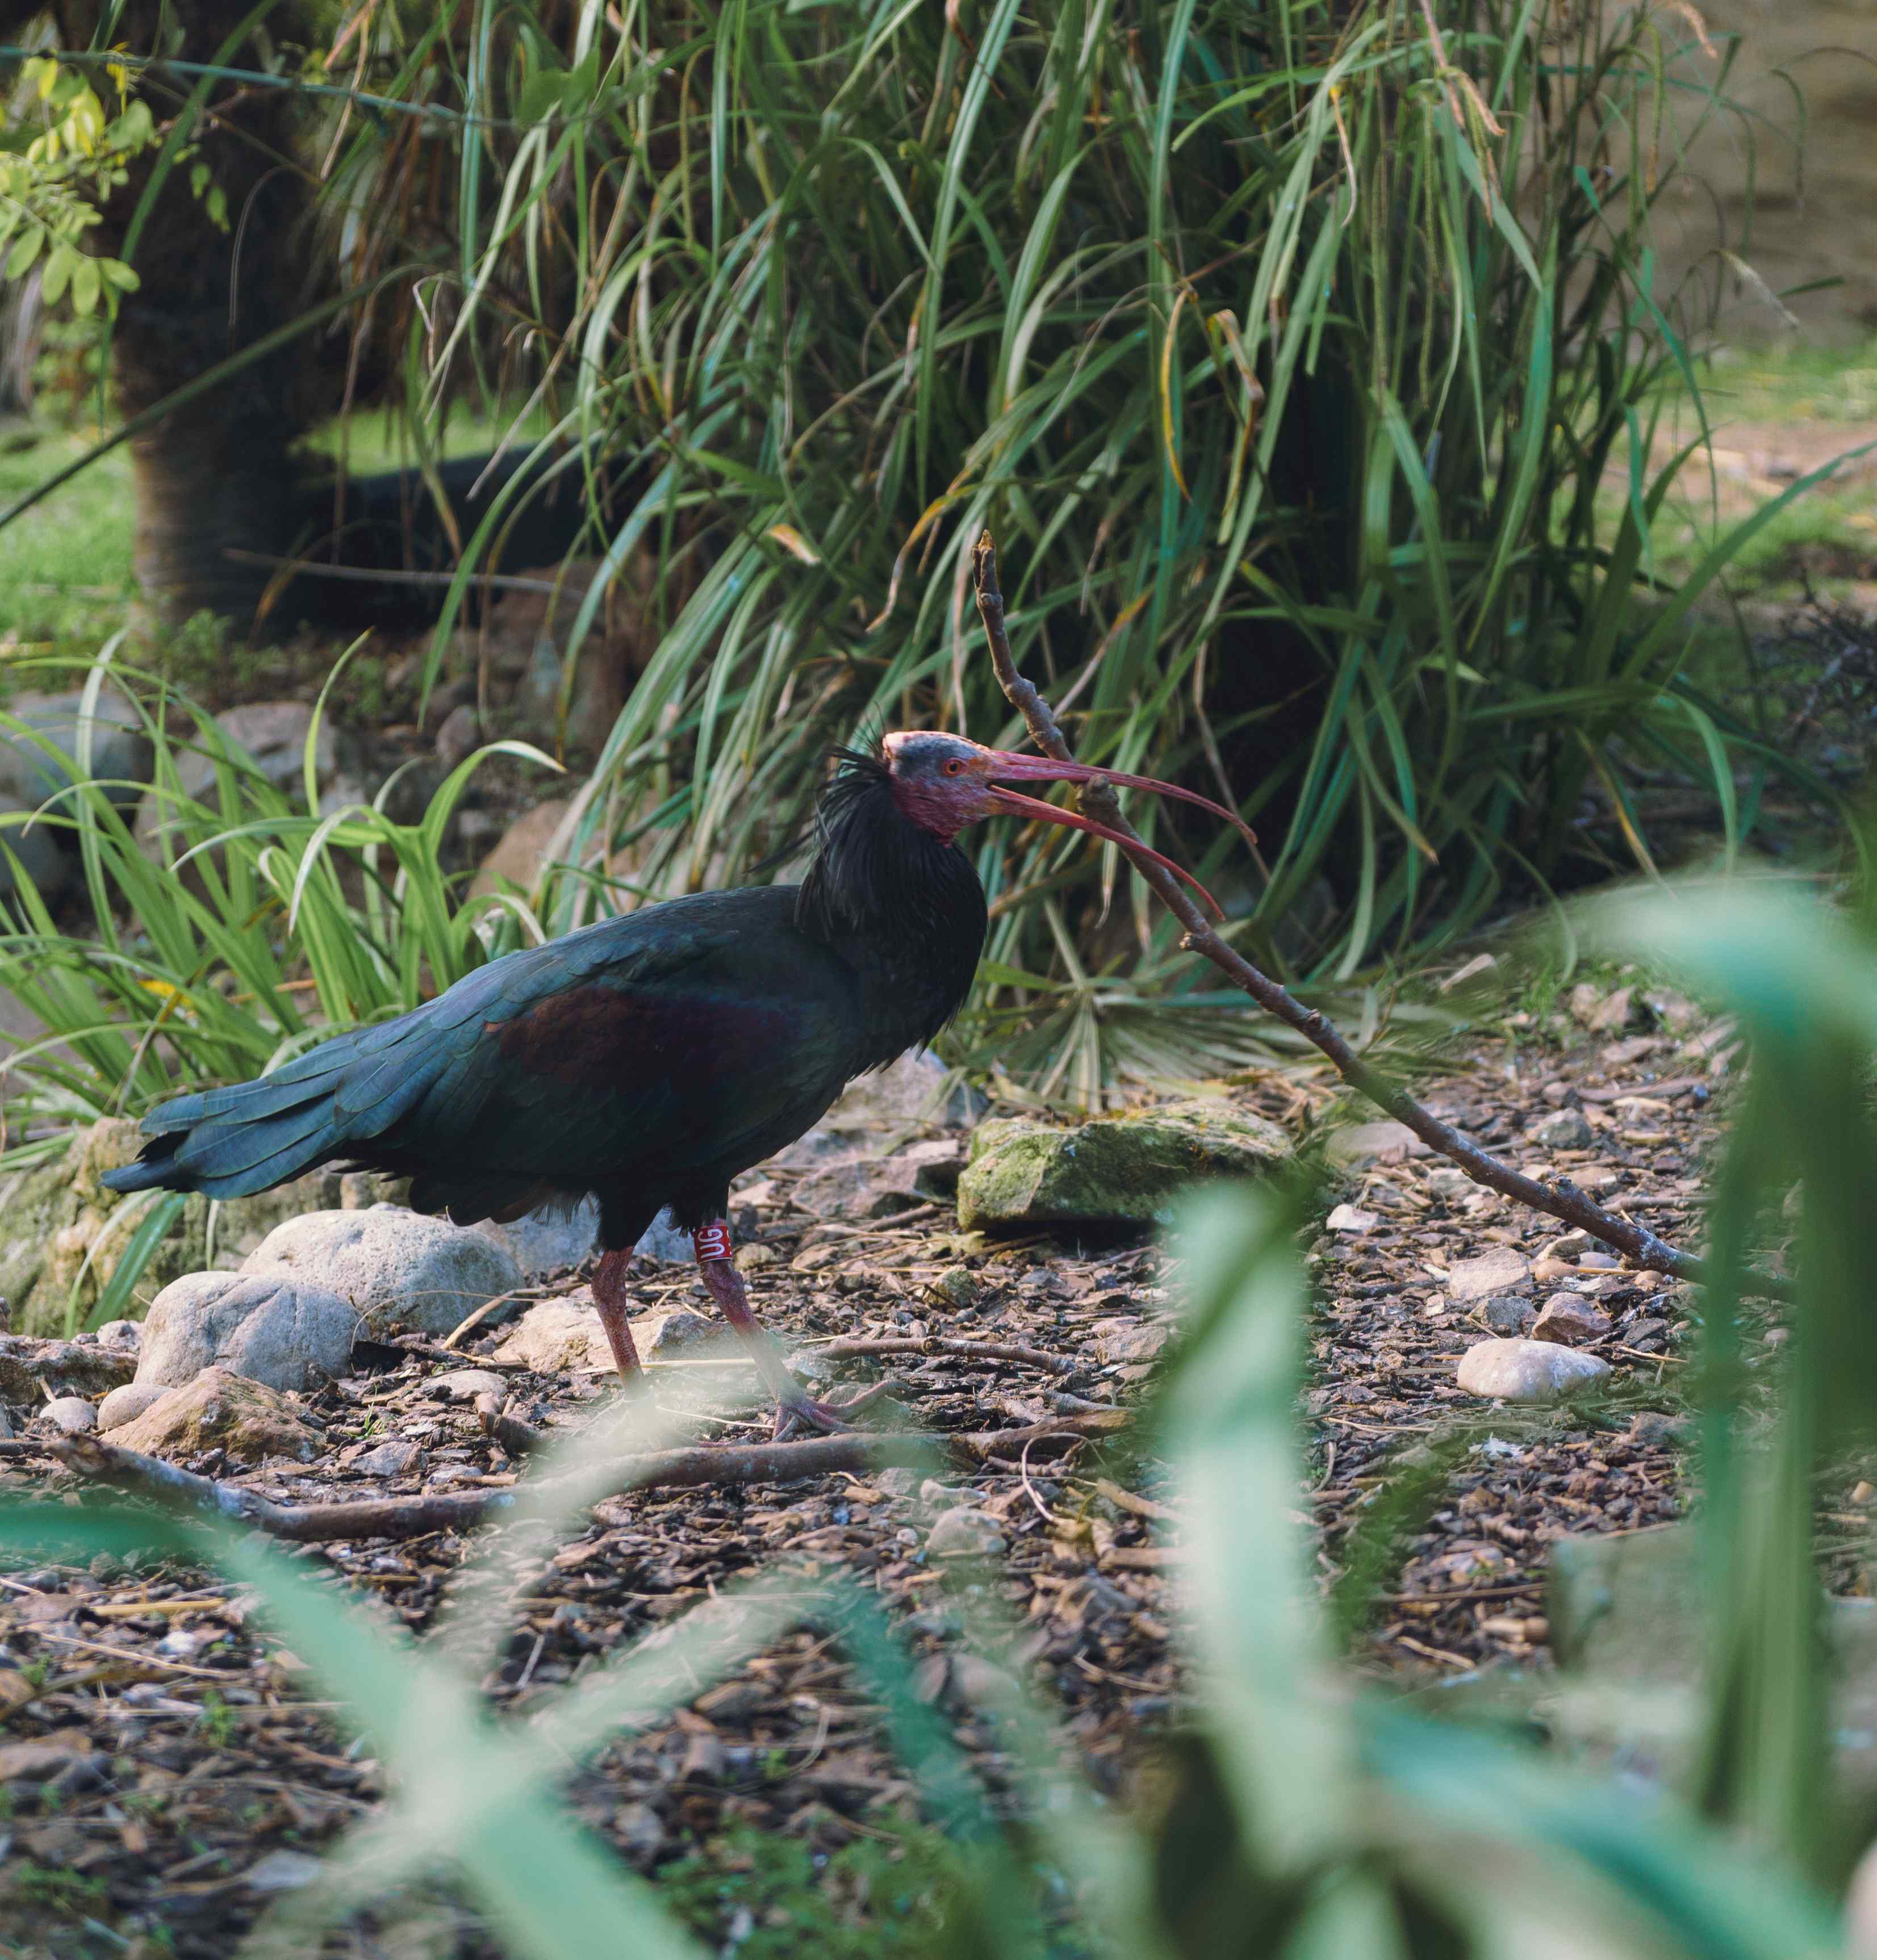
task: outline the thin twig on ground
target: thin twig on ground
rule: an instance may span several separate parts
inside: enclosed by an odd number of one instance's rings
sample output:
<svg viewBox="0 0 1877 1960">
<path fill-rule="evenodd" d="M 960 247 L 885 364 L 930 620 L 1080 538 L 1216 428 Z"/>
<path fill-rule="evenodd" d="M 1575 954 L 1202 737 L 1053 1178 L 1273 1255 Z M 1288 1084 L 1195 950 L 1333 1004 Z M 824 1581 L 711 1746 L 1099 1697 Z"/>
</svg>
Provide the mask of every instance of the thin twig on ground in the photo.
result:
<svg viewBox="0 0 1877 1960">
<path fill-rule="evenodd" d="M 524 1421 L 507 1414 L 494 1394 L 485 1392 L 475 1396 L 475 1406 L 482 1432 L 511 1457 L 520 1458 L 539 1448 L 547 1440 L 544 1433 Z"/>
<path fill-rule="evenodd" d="M 460 1351 L 428 1337 L 416 1334 L 390 1334 L 383 1344 L 424 1359 L 458 1365 L 467 1359 Z M 473 1357 L 476 1367 L 505 1372 L 526 1372 L 528 1363 L 489 1356 L 479 1355 Z"/>
<path fill-rule="evenodd" d="M 539 1297 L 539 1288 L 518 1288 L 498 1296 L 474 1309 L 445 1338 L 442 1344 L 445 1351 L 459 1352 L 463 1341 L 469 1335 L 488 1322 L 505 1313 L 523 1298 L 533 1299 Z"/>
<path fill-rule="evenodd" d="M 1264 1010 L 1310 1041 L 1329 1059 L 1344 1080 L 1483 1186 L 1579 1229 L 1623 1255 L 1632 1265 L 1694 1281 L 1704 1276 L 1702 1261 L 1672 1246 L 1646 1229 L 1600 1206 L 1566 1178 L 1549 1185 L 1522 1174 L 1474 1144 L 1363 1059 L 1321 1011 L 1307 1007 L 1221 938 L 1171 873 L 1156 862 L 1123 813 L 1114 791 L 1104 783 L 1082 786 L 1078 800 L 1085 814 L 1120 835 L 1136 870 L 1184 927 L 1183 946 L 1209 960 Z M 1075 759 L 1049 705 L 1034 686 L 1017 673 L 1005 628 L 993 539 L 986 531 L 972 552 L 975 594 L 999 685 L 1039 749 L 1060 762 Z M 1784 1283 L 1755 1274 L 1754 1290 L 1784 1293 Z"/>
<path fill-rule="evenodd" d="M 942 1337 L 840 1338 L 812 1351 L 819 1357 L 846 1357 L 863 1356 L 907 1355 L 944 1356 L 991 1365 L 1003 1362 L 1034 1366 L 1056 1373 L 1066 1374 L 1082 1371 L 1086 1363 L 1020 1344 Z"/>
<path fill-rule="evenodd" d="M 164 1496 L 292 1542 L 309 1543 L 356 1539 L 403 1540 L 441 1531 L 462 1531 L 499 1518 L 516 1505 L 518 1492 L 509 1488 L 298 1505 L 283 1504 L 237 1484 L 181 1470 L 163 1460 L 86 1437 L 52 1440 L 46 1450 L 81 1476 L 147 1494 Z M 859 1475 L 894 1465 L 921 1468 L 939 1450 L 976 1463 L 1013 1448 L 1060 1446 L 1112 1432 L 1127 1419 L 1124 1411 L 1057 1417 L 1021 1428 L 935 1436 L 914 1431 L 848 1433 L 781 1443 L 701 1444 L 619 1459 L 611 1490 L 595 1494 L 593 1502 L 635 1490 L 791 1481 L 848 1472 Z"/>
</svg>

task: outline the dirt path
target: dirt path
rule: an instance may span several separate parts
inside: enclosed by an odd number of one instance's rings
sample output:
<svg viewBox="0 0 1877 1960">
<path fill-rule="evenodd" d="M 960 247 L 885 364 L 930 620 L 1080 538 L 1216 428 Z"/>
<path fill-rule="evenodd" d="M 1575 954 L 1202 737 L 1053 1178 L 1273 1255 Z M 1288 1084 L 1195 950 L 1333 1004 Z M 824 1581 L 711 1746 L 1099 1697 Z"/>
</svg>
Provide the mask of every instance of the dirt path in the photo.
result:
<svg viewBox="0 0 1877 1960">
<path fill-rule="evenodd" d="M 1381 1131 L 1311 1257 L 1323 1300 L 1306 1402 L 1326 1583 L 1367 1500 L 1435 1435 L 1470 1423 L 1445 1488 L 1359 1652 L 1388 1673 L 1454 1673 L 1500 1656 L 1543 1657 L 1545 1548 L 1560 1531 L 1630 1530 L 1672 1516 L 1680 1498 L 1671 1382 L 1685 1305 L 1678 1290 L 1544 1255 L 1556 1233 Z M 878 1592 L 919 1662 L 920 1694 L 943 1707 L 994 1793 L 1009 1780 L 994 1722 L 973 1711 L 999 1674 L 1025 1675 L 1059 1710 L 1069 1743 L 1097 1788 L 1115 1793 L 1177 1708 L 1178 1526 L 1152 1461 L 1085 1446 L 1068 1461 L 999 1461 L 919 1489 L 906 1471 L 777 1488 L 690 1491 L 610 1500 L 559 1548 L 519 1548 L 471 1608 L 510 1629 L 485 1688 L 508 1713 L 542 1708 L 586 1666 L 759 1569 L 853 1575 Z M 0 1694 L 13 1710 L 0 1757 L 14 1800 L 11 1857 L 0 1869 L 0 1939 L 23 1953 L 88 1954 L 84 1917 L 126 1931 L 162 1923 L 183 1958 L 229 1954 L 264 1901 L 248 1879 L 270 1853 L 317 1853 L 381 1796 L 383 1779 L 253 1620 L 251 1602 L 201 1570 L 97 1567 L 0 1577 Z M 836 1223 L 793 1209 L 786 1172 L 753 1192 L 759 1309 L 805 1350 L 831 1335 L 948 1334 L 1041 1348 L 1078 1363 L 1067 1376 L 936 1356 L 890 1363 L 905 1408 L 933 1430 L 1025 1426 L 1075 1398 L 1122 1403 L 1139 1393 L 1175 1318 L 1158 1250 L 1038 1242 L 961 1255 L 935 1206 L 875 1222 Z M 578 1812 L 642 1869 L 746 1825 L 827 1851 L 917 1812 L 917 1793 L 882 1743 L 877 1713 L 822 1633 L 794 1634 L 673 1717 L 620 1736 L 571 1787 Z M 1698 1160 L 1716 1128 L 1711 1060 L 1670 1033 L 1578 1042 L 1569 1053 L 1515 1038 L 1479 1042 L 1429 1093 L 1441 1112 L 1487 1141 L 1509 1141 L 1580 1096 L 1589 1146 L 1518 1153 L 1576 1177 L 1682 1243 L 1698 1238 Z M 446 1365 L 414 1357 L 313 1398 L 324 1447 L 310 1465 L 277 1461 L 244 1478 L 284 1502 L 508 1483 L 518 1469 L 441 1385 Z M 1612 1390 L 1592 1408 L 1522 1412 L 1478 1403 L 1452 1384 L 1457 1356 L 1489 1329 L 1447 1295 L 1455 1263 L 1495 1251 L 1531 1262 L 1534 1296 L 1576 1289 L 1611 1316 Z M 442 1534 L 403 1545 L 336 1544 L 311 1556 L 416 1632 L 435 1627 L 469 1545 Z M 511 1409 L 550 1427 L 579 1422 L 612 1392 L 604 1375 L 508 1370 Z M 996 1535 L 982 1561 L 932 1546 L 935 1519 L 963 1505 Z M 986 1651 L 962 1649 L 960 1605 L 991 1602 L 1010 1630 Z M 648 1286 L 646 1306 L 702 1304 L 688 1274 Z M 59 1496 L 68 1481 L 30 1463 L 4 1482 Z M 1292 1090 L 1241 1093 L 1268 1115 L 1295 1117 Z M 463 1365 L 486 1367 L 502 1336 L 492 1333 Z M 878 1370 L 843 1361 L 843 1383 Z"/>
</svg>

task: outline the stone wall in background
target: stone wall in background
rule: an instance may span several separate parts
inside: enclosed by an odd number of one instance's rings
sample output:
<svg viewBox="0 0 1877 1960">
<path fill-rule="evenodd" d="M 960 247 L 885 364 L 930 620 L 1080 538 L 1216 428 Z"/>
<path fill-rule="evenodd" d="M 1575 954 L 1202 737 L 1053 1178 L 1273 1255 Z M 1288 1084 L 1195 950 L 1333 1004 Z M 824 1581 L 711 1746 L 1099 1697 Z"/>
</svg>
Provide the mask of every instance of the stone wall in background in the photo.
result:
<svg viewBox="0 0 1877 1960">
<path fill-rule="evenodd" d="M 1672 188 L 1658 211 L 1665 291 L 1693 269 L 1711 282 L 1721 240 L 1744 258 L 1773 293 L 1831 276 L 1843 282 L 1834 289 L 1793 297 L 1782 307 L 1730 269 L 1725 274 L 1723 329 L 1736 341 L 1764 342 L 1793 333 L 1828 345 L 1864 341 L 1877 332 L 1877 0 L 1695 0 L 1711 37 L 1741 37 L 1731 94 L 1742 115 L 1716 116 L 1692 145 L 1689 177 Z M 1659 15 L 1665 28 L 1691 44 L 1695 40 L 1691 20 L 1665 6 Z M 1697 52 L 1681 72 L 1713 75 L 1717 65 Z M 1749 184 L 1752 186 L 1751 230 L 1747 229 Z"/>
</svg>

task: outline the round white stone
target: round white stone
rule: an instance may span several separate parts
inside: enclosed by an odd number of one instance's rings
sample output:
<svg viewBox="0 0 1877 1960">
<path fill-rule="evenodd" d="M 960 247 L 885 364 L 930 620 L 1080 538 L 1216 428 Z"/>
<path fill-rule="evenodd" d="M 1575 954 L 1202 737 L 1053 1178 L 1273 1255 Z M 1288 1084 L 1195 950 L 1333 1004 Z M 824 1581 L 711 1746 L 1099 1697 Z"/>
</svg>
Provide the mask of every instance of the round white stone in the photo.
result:
<svg viewBox="0 0 1877 1960">
<path fill-rule="evenodd" d="M 1554 1343 L 1519 1338 L 1499 1338 L 1480 1341 L 1470 1348 L 1461 1360 L 1456 1379 L 1460 1389 L 1483 1398 L 1528 1402 L 1550 1401 L 1574 1392 L 1610 1375 L 1609 1364 L 1599 1357 Z"/>
</svg>

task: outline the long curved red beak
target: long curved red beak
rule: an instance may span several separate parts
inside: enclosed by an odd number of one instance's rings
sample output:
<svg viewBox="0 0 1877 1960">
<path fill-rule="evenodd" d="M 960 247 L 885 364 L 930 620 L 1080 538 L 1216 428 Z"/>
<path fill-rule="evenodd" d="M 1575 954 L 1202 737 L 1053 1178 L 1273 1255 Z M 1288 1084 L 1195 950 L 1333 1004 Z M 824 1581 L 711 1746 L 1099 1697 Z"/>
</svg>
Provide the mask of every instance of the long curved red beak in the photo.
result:
<svg viewBox="0 0 1877 1960">
<path fill-rule="evenodd" d="M 993 778 L 986 794 L 998 811 L 1073 828 L 1130 850 L 1143 850 L 1109 828 L 1087 818 L 1002 787 L 1003 781 L 1097 782 L 1170 797 L 1200 807 L 1234 826 L 1254 846 L 1256 835 L 1236 813 L 1199 794 L 1176 785 L 1096 766 L 986 749 L 982 752 L 986 775 Z M 1147 849 L 1146 855 L 1194 889 L 1221 920 L 1225 914 L 1216 899 L 1195 878 L 1160 853 Z"/>
</svg>

